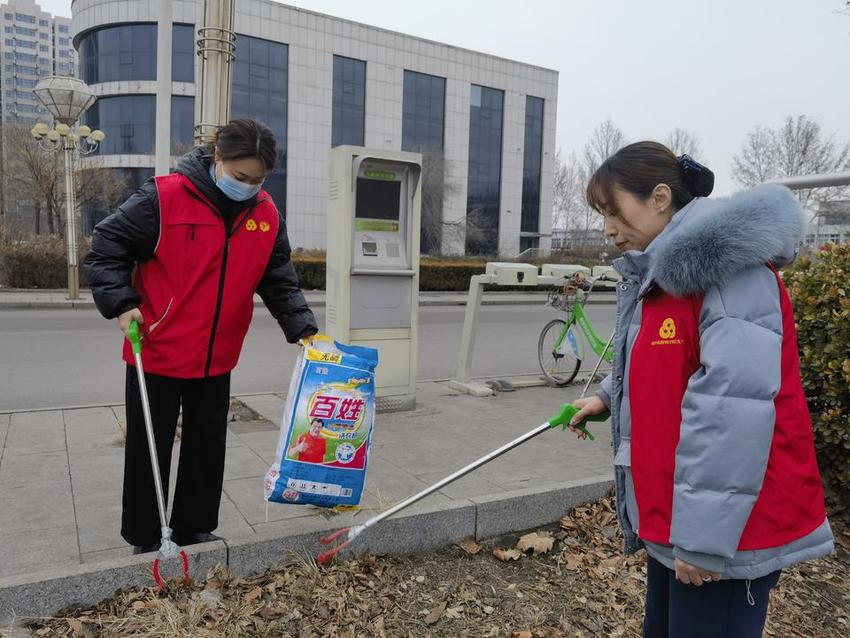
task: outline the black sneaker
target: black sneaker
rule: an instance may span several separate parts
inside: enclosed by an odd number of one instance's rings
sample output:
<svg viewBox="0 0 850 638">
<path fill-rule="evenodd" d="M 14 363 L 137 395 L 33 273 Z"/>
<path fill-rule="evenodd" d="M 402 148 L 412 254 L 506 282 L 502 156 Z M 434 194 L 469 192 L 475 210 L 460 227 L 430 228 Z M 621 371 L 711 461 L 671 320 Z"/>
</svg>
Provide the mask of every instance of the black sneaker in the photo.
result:
<svg viewBox="0 0 850 638">
<path fill-rule="evenodd" d="M 172 540 L 179 546 L 183 547 L 191 545 L 215 541 L 222 540 L 222 537 L 207 532 L 191 533 L 185 533 L 175 532 L 173 535 Z"/>
<path fill-rule="evenodd" d="M 158 552 L 160 548 L 161 544 L 159 541 L 148 545 L 138 545 L 134 546 L 133 553 L 134 555 L 143 554 L 154 552 Z"/>
</svg>

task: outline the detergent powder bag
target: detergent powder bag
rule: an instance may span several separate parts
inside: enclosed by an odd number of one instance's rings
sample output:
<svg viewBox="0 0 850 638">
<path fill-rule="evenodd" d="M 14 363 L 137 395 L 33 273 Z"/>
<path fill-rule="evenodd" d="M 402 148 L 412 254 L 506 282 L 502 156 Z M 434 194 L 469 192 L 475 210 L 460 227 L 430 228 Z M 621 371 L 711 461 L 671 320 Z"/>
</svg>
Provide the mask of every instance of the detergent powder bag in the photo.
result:
<svg viewBox="0 0 850 638">
<path fill-rule="evenodd" d="M 266 474 L 265 497 L 267 501 L 280 503 L 311 504 L 324 507 L 354 506 L 359 503 L 364 485 L 375 410 L 374 370 L 378 362 L 377 349 L 340 343 L 324 335 L 315 335 L 312 345 L 303 348 L 296 363 L 285 405 L 275 463 Z"/>
</svg>

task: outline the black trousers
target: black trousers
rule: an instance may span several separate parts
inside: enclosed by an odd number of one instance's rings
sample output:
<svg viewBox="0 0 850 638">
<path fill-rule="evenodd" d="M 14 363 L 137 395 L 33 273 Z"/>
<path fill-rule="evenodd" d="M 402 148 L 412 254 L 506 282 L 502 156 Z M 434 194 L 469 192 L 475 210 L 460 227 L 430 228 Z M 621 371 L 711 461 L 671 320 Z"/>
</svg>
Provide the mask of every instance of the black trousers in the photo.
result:
<svg viewBox="0 0 850 638">
<path fill-rule="evenodd" d="M 176 487 L 169 526 L 179 535 L 214 531 L 217 526 L 223 479 L 229 404 L 230 374 L 200 379 L 181 379 L 146 373 L 146 383 L 165 499 L 167 504 L 172 449 L 181 405 L 183 410 L 181 443 Z M 161 532 L 152 470 L 136 369 L 128 364 L 125 383 L 127 430 L 123 489 L 122 536 L 131 545 L 152 545 L 160 539 Z"/>
<path fill-rule="evenodd" d="M 732 579 L 706 583 L 699 587 L 683 584 L 675 579 L 675 573 L 653 558 L 648 556 L 647 575 L 647 591 L 643 634 L 644 638 L 761 638 L 765 624 L 770 590 L 777 584 L 781 572 L 777 571 L 758 579 L 749 581 Z"/>
</svg>

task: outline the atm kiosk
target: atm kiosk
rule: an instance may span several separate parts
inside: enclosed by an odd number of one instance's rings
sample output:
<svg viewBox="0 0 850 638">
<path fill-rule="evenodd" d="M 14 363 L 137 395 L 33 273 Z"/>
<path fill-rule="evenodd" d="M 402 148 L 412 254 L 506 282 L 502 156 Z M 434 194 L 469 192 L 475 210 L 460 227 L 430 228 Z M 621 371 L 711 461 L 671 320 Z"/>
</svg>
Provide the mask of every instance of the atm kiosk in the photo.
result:
<svg viewBox="0 0 850 638">
<path fill-rule="evenodd" d="M 350 146 L 337 146 L 330 151 L 326 278 L 326 332 L 340 341 L 373 347 L 379 350 L 379 363 L 376 373 L 376 394 L 379 411 L 411 409 L 415 406 L 418 307 L 421 188 L 421 155 L 414 153 L 388 151 Z"/>
</svg>

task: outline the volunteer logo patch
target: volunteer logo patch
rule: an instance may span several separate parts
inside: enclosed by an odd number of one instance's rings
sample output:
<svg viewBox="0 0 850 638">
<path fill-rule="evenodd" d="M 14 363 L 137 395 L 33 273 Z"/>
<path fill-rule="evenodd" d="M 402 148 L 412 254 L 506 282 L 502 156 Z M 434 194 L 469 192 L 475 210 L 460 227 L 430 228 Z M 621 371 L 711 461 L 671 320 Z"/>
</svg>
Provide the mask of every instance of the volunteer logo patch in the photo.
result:
<svg viewBox="0 0 850 638">
<path fill-rule="evenodd" d="M 677 331 L 675 322 L 673 318 L 669 317 L 663 320 L 658 332 L 660 339 L 651 342 L 651 346 L 670 345 L 679 345 L 684 344 L 684 340 L 676 338 Z"/>
<path fill-rule="evenodd" d="M 250 219 L 246 222 L 245 227 L 247 231 L 252 232 L 257 230 L 257 224 L 255 220 L 251 219 Z"/>
</svg>

